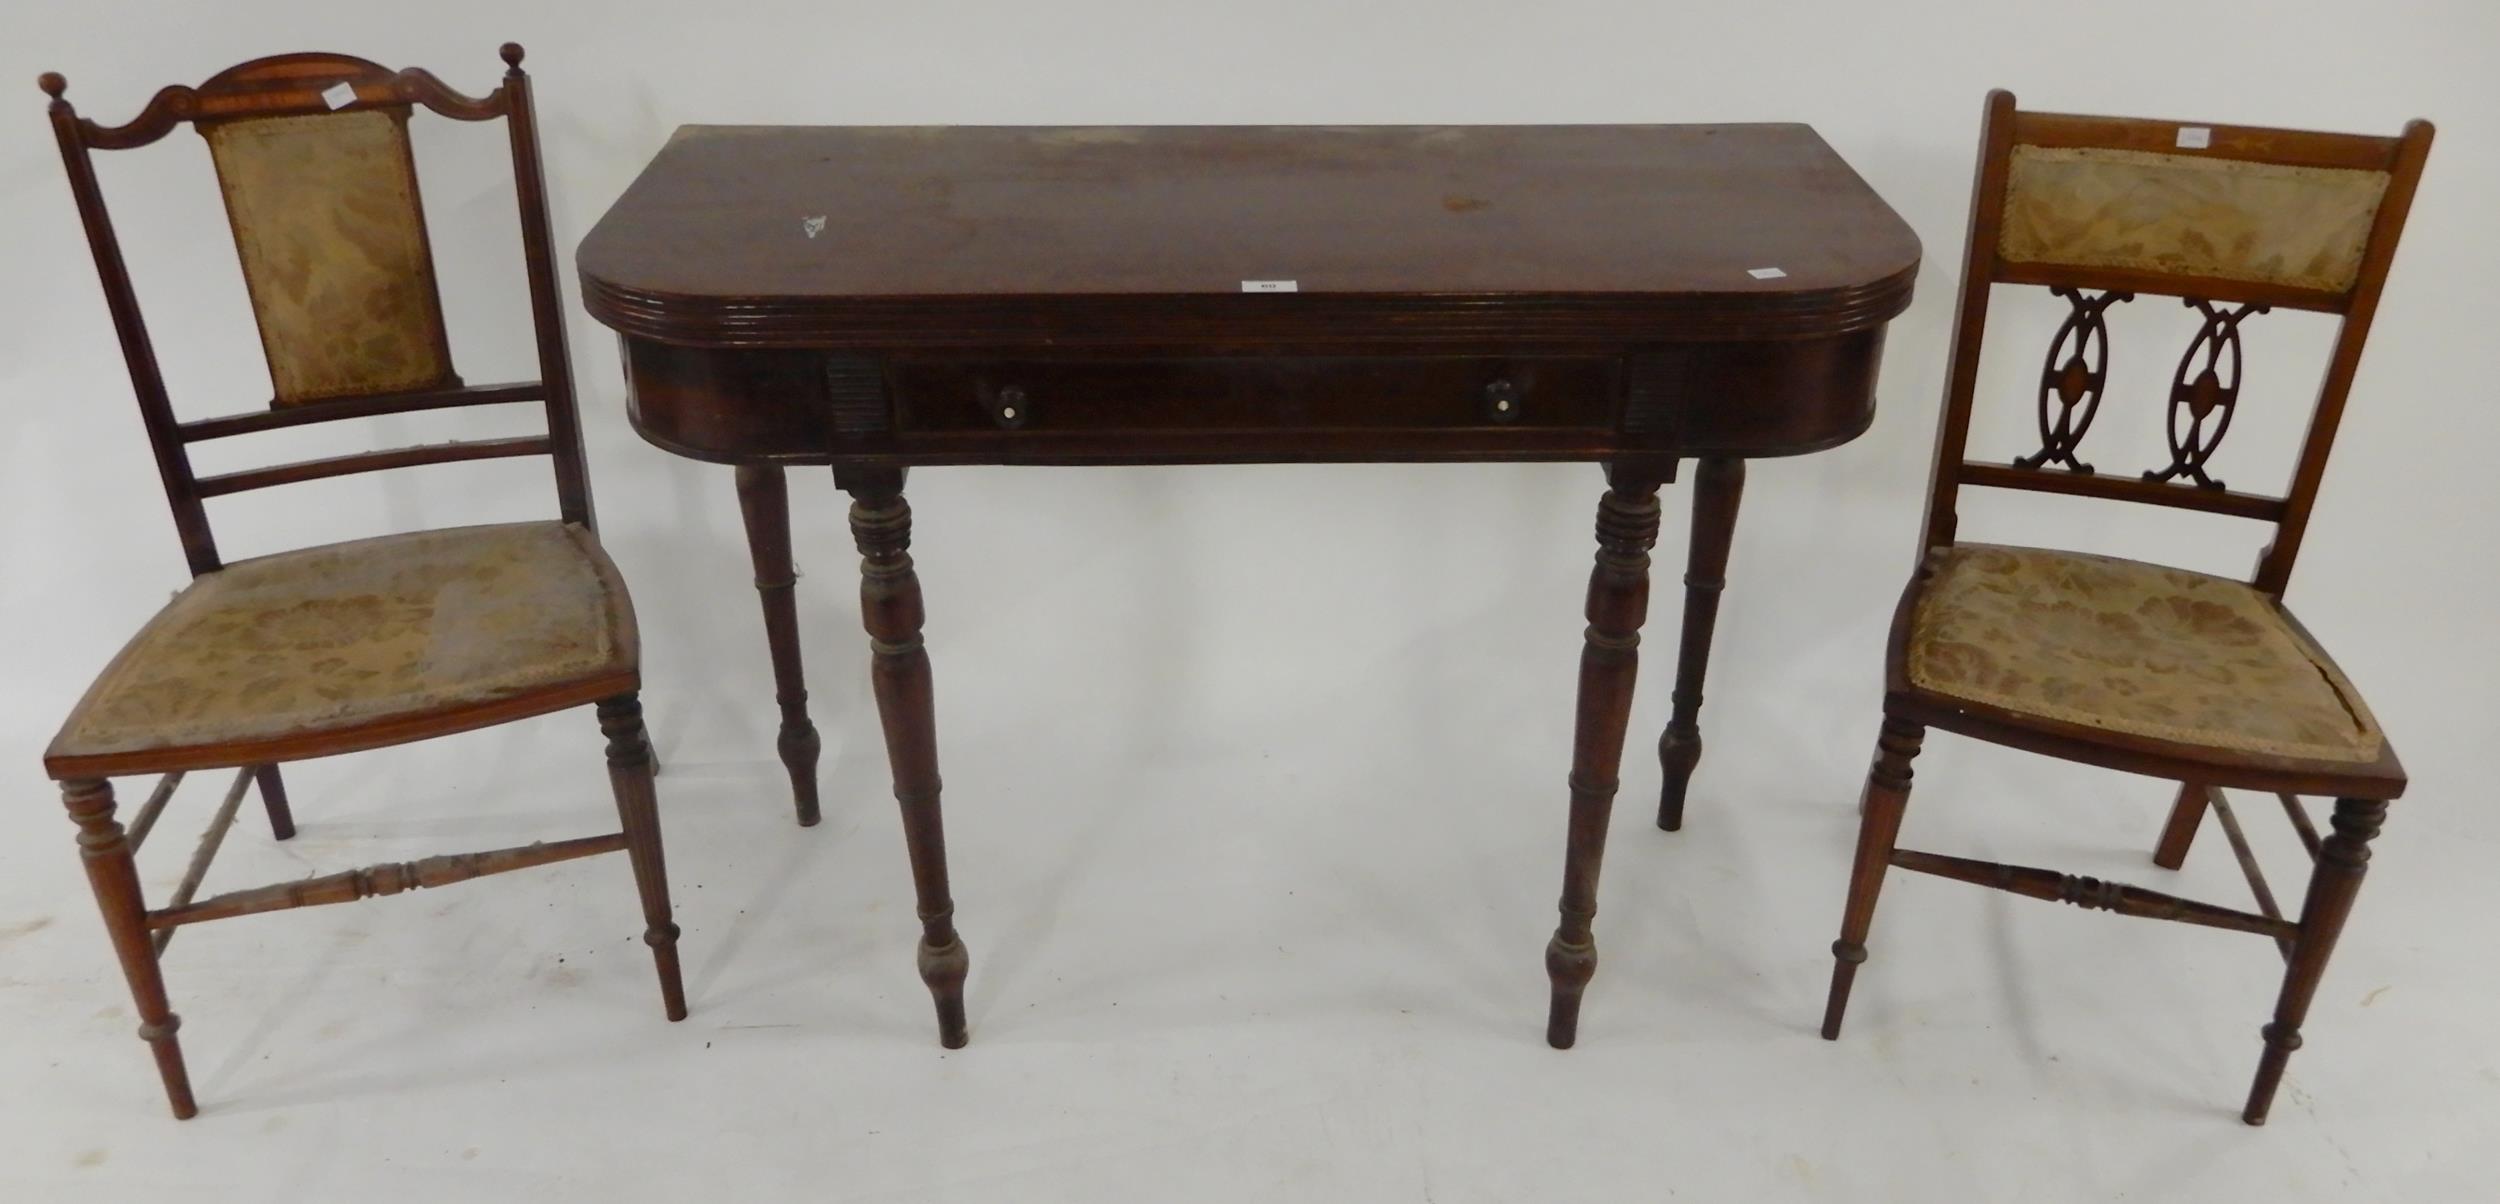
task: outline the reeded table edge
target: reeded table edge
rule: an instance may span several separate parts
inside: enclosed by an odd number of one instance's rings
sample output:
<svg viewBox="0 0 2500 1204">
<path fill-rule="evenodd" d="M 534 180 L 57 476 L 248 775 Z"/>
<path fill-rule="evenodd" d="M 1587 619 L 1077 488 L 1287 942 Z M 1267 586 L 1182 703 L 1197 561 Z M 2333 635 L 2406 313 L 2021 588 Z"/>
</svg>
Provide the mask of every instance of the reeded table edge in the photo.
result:
<svg viewBox="0 0 2500 1204">
<path fill-rule="evenodd" d="M 579 270 L 584 307 L 596 320 L 623 335 L 689 347 L 817 349 L 1139 349 L 1289 345 L 1296 348 L 1392 344 L 1428 348 L 1542 345 L 1594 345 L 1795 339 L 1844 334 L 1884 324 L 1908 308 L 1921 260 L 1915 253 L 1901 270 L 1863 285 L 1814 291 L 1586 294 L 1095 294 L 760 298 L 737 300 L 636 289 Z"/>
</svg>

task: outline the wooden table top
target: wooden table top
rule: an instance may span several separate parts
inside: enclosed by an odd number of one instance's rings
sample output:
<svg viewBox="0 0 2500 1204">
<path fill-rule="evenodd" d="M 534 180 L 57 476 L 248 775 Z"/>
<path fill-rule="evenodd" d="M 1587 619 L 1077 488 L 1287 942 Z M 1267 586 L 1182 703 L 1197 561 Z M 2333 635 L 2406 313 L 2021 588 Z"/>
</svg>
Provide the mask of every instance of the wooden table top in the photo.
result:
<svg viewBox="0 0 2500 1204">
<path fill-rule="evenodd" d="M 1821 335 L 1878 325 L 1906 307 L 1921 248 L 1913 232 L 1809 126 L 1790 124 L 1701 126 L 1033 127 L 682 127 L 586 238 L 577 257 L 588 308 L 620 332 L 694 346 L 1100 346 L 1203 341 L 1215 327 L 1237 342 L 1573 343 Z"/>
</svg>

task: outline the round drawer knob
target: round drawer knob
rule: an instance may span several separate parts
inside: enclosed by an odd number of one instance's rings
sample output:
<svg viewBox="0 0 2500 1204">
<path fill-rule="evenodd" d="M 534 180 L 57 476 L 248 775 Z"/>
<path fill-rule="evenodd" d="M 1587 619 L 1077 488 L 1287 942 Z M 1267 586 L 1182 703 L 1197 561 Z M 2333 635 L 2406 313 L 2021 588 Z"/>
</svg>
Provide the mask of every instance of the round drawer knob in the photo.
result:
<svg viewBox="0 0 2500 1204">
<path fill-rule="evenodd" d="M 1519 416 L 1523 406 L 1521 391 L 1513 381 L 1503 378 L 1494 381 L 1485 386 L 1483 393 L 1483 410 L 1486 417 L 1495 422 L 1504 423 L 1515 421 Z"/>
<path fill-rule="evenodd" d="M 1010 385 L 999 389 L 994 396 L 992 409 L 994 419 L 1003 429 L 1016 429 L 1024 425 L 1031 413 L 1031 404 L 1025 390 L 1019 386 Z"/>
</svg>

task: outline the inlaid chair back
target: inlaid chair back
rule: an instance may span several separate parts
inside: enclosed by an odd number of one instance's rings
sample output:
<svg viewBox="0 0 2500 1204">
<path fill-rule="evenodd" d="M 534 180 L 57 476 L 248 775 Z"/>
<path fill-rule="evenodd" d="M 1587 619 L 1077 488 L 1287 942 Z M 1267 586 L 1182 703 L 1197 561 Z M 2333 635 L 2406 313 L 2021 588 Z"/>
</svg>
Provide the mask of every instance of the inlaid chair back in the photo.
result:
<svg viewBox="0 0 2500 1204">
<path fill-rule="evenodd" d="M 1954 542 L 1960 488 L 1965 485 L 2055 492 L 2182 508 L 2264 521 L 2277 528 L 2253 576 L 2256 588 L 2279 597 L 2287 583 L 2432 137 L 2432 127 L 2416 120 L 2393 138 L 2019 111 L 2009 91 L 1988 97 L 1963 279 L 1922 551 Z M 2336 338 L 2289 486 L 2281 496 L 2226 489 L 2209 463 L 2231 423 L 2240 389 L 2243 323 L 2276 307 L 2338 315 Z M 2140 472 L 2104 472 L 2082 456 L 2082 443 L 2101 407 L 2110 351 L 2106 313 L 2144 294 L 2179 298 L 2203 319 L 2178 361 L 2167 401 L 2169 463 Z M 2037 395 L 2040 449 L 2005 465 L 1964 459 L 1991 289 L 1999 284 L 2047 287 L 2072 309 L 2049 343 Z"/>
<path fill-rule="evenodd" d="M 2372 855 L 2370 845 L 2409 778 L 2363 696 L 2282 599 L 2430 144 L 2431 125 L 2416 120 L 2395 138 L 2026 113 L 2002 90 L 1988 97 L 1954 345 L 1919 567 L 1903 593 L 1886 648 L 1883 720 L 1862 800 L 1859 834 L 1821 1033 L 1837 1039 L 1888 871 L 1897 868 L 2094 910 L 2268 936 L 2287 966 L 2241 1118 L 2264 1124 Z M 2175 871 L 2209 810 L 2223 829 L 2256 903 L 2253 911 L 2095 877 L 1898 846 L 1916 758 L 1932 730 L 2179 785 L 2152 860 Z M 1964 484 L 2105 498 L 2256 519 L 2276 528 L 2248 583 L 2109 555 L 1955 541 L 1957 495 Z M 2210 465 L 2239 399 L 2242 327 L 2273 308 L 2312 310 L 2338 318 L 2324 377 L 2288 487 L 2281 496 L 2227 490 Z M 2148 293 L 2179 298 L 2203 320 L 2180 356 L 2168 395 L 2169 463 L 2138 473 L 2099 470 L 2081 454 L 2108 376 L 2108 310 Z M 2000 284 L 2049 287 L 2071 310 L 2049 342 L 2038 387 L 2040 448 L 2007 464 L 1967 461 L 1965 447 L 1991 289 Z M 2226 795 L 2255 790 L 2279 800 L 2312 861 L 2296 915 L 2275 897 Z M 2301 796 L 2333 797 L 2331 830 L 2321 832 Z"/>
<path fill-rule="evenodd" d="M 198 85 L 165 87 L 126 125 L 104 126 L 76 114 L 56 73 L 42 77 L 53 125 L 190 567 L 196 575 L 221 567 L 203 499 L 296 482 L 419 464 L 531 455 L 551 456 L 562 518 L 589 528 L 593 519 L 562 319 L 529 84 L 518 44 L 505 44 L 503 82 L 483 99 L 461 95 L 421 68 L 393 71 L 365 59 L 318 53 L 275 56 L 238 65 Z M 207 141 L 274 388 L 269 409 L 187 421 L 176 419 L 93 164 L 92 152 L 145 148 L 187 123 Z M 540 379 L 485 386 L 465 384 L 454 370 L 409 137 L 409 121 L 417 108 L 460 121 L 507 123 Z M 546 434 L 374 451 L 206 476 L 192 470 L 190 444 L 270 429 L 421 410 L 531 402 L 545 405 Z"/>
</svg>

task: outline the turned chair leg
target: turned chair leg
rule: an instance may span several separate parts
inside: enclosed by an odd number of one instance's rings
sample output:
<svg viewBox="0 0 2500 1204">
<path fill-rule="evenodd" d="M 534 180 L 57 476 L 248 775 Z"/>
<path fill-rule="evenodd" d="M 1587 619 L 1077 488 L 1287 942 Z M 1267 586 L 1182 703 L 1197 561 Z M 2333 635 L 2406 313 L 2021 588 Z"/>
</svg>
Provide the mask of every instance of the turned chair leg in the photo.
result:
<svg viewBox="0 0 2500 1204">
<path fill-rule="evenodd" d="M 612 787 L 646 921 L 644 940 L 653 953 L 669 1021 L 683 1021 L 687 1014 L 677 949 L 679 929 L 673 922 L 657 810 L 653 760 L 637 696 L 629 693 L 601 701 L 596 708 L 600 726 L 607 739 L 607 757 Z"/>
<path fill-rule="evenodd" d="M 1592 929 L 1603 849 L 1615 793 L 1637 667 L 1639 634 L 1647 609 L 1649 553 L 1659 529 L 1658 477 L 1638 470 L 1609 465 L 1610 488 L 1601 501 L 1597 521 L 1598 550 L 1587 593 L 1584 649 L 1580 662 L 1564 883 L 1559 905 L 1560 921 L 1544 955 L 1551 988 L 1547 1041 L 1555 1049 L 1573 1046 L 1582 997 L 1598 963 Z"/>
<path fill-rule="evenodd" d="M 2157 844 L 2153 857 L 2155 864 L 2163 868 L 2176 870 L 2182 867 L 2190 846 L 2208 809 L 2208 787 L 2198 783 L 2183 783 Z"/>
<path fill-rule="evenodd" d="M 257 787 L 265 808 L 274 838 L 283 841 L 295 836 L 296 830 L 285 788 L 276 763 L 258 766 L 255 772 Z"/>
<path fill-rule="evenodd" d="M 781 719 L 777 748 L 792 784 L 797 820 L 801 826 L 815 826 L 821 817 L 817 771 L 822 741 L 808 713 L 795 601 L 796 572 L 793 563 L 786 483 L 783 469 L 776 465 L 741 465 L 736 470 L 737 490 L 753 565 L 755 586 L 761 603 Z"/>
<path fill-rule="evenodd" d="M 114 819 L 115 803 L 110 783 L 102 779 L 84 779 L 62 782 L 64 805 L 79 828 L 78 841 L 86 872 L 133 997 L 141 1022 L 138 1033 L 151 1047 L 172 1111 L 179 1120 L 196 1116 L 197 1108 L 176 1034 L 180 1025 L 179 1017 L 171 1011 L 147 923 L 144 897 L 124 828 Z"/>
<path fill-rule="evenodd" d="M 2378 835 L 2387 813 L 2385 800 L 2339 799 L 2332 821 L 2333 831 L 2322 843 L 2304 903 L 2286 974 L 2271 1023 L 2262 1029 L 2265 1048 L 2242 1117 L 2247 1124 L 2263 1125 L 2291 1054 L 2303 1045 L 2300 1031 L 2332 951 L 2347 920 L 2370 859 L 2369 842 Z"/>
<path fill-rule="evenodd" d="M 1860 805 L 1862 819 L 1840 936 L 1831 947 L 1836 960 L 1820 1034 L 1827 1040 L 1837 1039 L 1858 966 L 1867 958 L 1865 944 L 1880 891 L 1896 842 L 1911 785 L 1911 763 L 1920 750 L 1924 732 L 1919 725 L 1888 717 L 1882 725 L 1878 749 Z"/>
<path fill-rule="evenodd" d="M 922 635 L 924 616 L 921 590 L 909 551 L 911 514 L 902 493 L 904 473 L 893 469 L 837 469 L 837 485 L 854 497 L 849 519 L 862 561 L 861 605 L 863 624 L 870 637 L 872 685 L 886 741 L 894 791 L 899 804 L 923 933 L 917 956 L 918 971 L 933 996 L 942 1046 L 961 1049 L 968 1040 L 963 998 L 969 955 L 954 927 L 942 821 L 931 668 Z"/>
<path fill-rule="evenodd" d="M 1703 749 L 1697 720 L 1746 470 L 1743 459 L 1716 457 L 1700 459 L 1695 476 L 1684 608 L 1671 718 L 1657 747 L 1664 775 L 1657 824 L 1662 830 L 1677 831 L 1682 827 L 1687 791 Z"/>
</svg>

